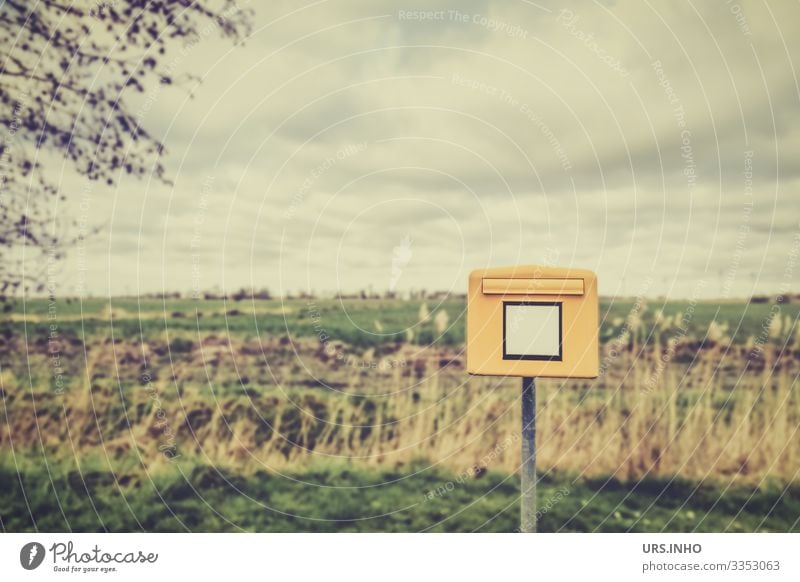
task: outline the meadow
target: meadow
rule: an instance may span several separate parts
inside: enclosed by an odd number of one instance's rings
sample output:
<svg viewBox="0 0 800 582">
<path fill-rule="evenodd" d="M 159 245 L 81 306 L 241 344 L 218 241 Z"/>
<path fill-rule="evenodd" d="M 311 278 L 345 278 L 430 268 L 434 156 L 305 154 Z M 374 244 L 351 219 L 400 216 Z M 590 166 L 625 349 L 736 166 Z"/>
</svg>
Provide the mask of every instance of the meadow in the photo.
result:
<svg viewBox="0 0 800 582">
<path fill-rule="evenodd" d="M 464 370 L 464 300 L 412 301 L 377 299 L 212 300 L 117 298 L 110 300 L 37 300 L 13 306 L 0 323 L 0 385 L 4 408 L 0 420 L 0 517 L 5 531 L 129 531 L 513 531 L 518 521 L 519 379 L 469 377 Z M 796 531 L 800 530 L 800 421 L 798 304 L 636 301 L 632 299 L 601 304 L 601 377 L 590 381 L 538 381 L 538 423 L 540 529 L 547 531 Z"/>
</svg>

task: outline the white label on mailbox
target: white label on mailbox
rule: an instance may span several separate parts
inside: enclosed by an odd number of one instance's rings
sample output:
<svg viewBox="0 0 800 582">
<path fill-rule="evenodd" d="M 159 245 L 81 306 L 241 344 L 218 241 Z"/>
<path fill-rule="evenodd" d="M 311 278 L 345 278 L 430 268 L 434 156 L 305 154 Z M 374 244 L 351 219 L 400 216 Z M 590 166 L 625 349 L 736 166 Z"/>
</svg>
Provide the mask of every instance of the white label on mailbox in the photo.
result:
<svg viewBox="0 0 800 582">
<path fill-rule="evenodd" d="M 561 303 L 533 302 L 504 302 L 504 334 L 503 359 L 561 360 Z"/>
</svg>

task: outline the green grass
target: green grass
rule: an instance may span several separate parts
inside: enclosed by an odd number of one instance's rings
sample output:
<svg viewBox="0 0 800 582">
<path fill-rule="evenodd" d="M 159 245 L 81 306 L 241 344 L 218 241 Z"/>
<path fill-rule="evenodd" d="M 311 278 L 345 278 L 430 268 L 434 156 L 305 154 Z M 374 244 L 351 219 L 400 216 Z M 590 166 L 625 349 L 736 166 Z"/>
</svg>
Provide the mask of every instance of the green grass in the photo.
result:
<svg viewBox="0 0 800 582">
<path fill-rule="evenodd" d="M 271 336 L 311 337 L 324 334 L 332 340 L 337 340 L 358 348 L 367 348 L 390 342 L 406 341 L 406 329 L 412 329 L 414 344 L 462 345 L 466 322 L 464 300 L 450 299 L 443 302 L 426 301 L 432 317 L 423 322 L 418 321 L 421 302 L 384 300 L 302 300 L 238 301 L 171 299 L 164 301 L 155 299 L 114 298 L 110 300 L 88 299 L 81 303 L 74 299 L 57 299 L 55 307 L 59 332 L 65 336 L 110 338 L 112 333 L 112 324 L 107 310 L 116 310 L 113 320 L 113 333 L 118 338 L 142 337 L 146 339 L 161 337 L 166 331 L 171 335 L 221 334 L 242 337 Z M 766 304 L 700 302 L 691 307 L 688 302 L 651 300 L 641 312 L 647 336 L 652 334 L 655 310 L 662 310 L 665 316 L 693 312 L 686 324 L 686 336 L 704 338 L 711 322 L 726 323 L 734 343 L 743 343 L 762 332 L 762 326 L 769 318 L 771 306 Z M 47 318 L 49 303 L 44 298 L 15 304 L 11 313 L 17 317 L 30 316 L 28 322 L 7 320 L 0 322 L 0 334 L 22 334 L 25 330 L 31 338 L 47 336 L 51 322 Z M 600 303 L 601 341 L 607 341 L 618 335 L 623 326 L 619 321 L 625 319 L 635 306 L 630 300 Z M 450 326 L 441 337 L 434 331 L 433 318 L 439 309 L 447 310 Z M 800 303 L 781 305 L 780 316 L 796 320 L 800 313 Z M 670 330 L 661 330 L 662 340 L 676 334 L 674 327 Z"/>
<path fill-rule="evenodd" d="M 436 531 L 455 532 L 511 532 L 518 527 L 518 477 L 491 473 L 460 480 L 453 474 L 419 465 L 406 471 L 371 472 L 347 466 L 322 467 L 286 477 L 261 471 L 247 477 L 211 467 L 186 463 L 172 465 L 150 479 L 117 473 L 121 486 L 116 485 L 112 473 L 100 469 L 64 471 L 52 466 L 50 476 L 45 470 L 28 468 L 19 475 L 7 462 L 0 471 L 0 515 L 4 531 L 139 531 L 380 532 Z M 722 495 L 719 489 L 679 481 L 651 480 L 637 484 L 625 484 L 612 480 L 574 481 L 563 476 L 545 475 L 539 486 L 539 531 L 705 531 L 800 531 L 800 490 L 731 488 Z"/>
<path fill-rule="evenodd" d="M 0 523 L 4 531 L 375 531 L 513 531 L 518 525 L 518 476 L 492 472 L 460 481 L 446 470 L 426 468 L 425 463 L 382 471 L 351 465 L 298 467 L 293 475 L 216 469 L 193 460 L 170 465 L 149 477 L 135 457 L 114 460 L 116 479 L 97 449 L 78 450 L 82 475 L 66 449 L 48 460 L 49 472 L 31 449 L 16 451 L 23 463 L 19 471 L 6 455 L 0 455 Z M 63 357 L 73 389 L 82 382 L 83 343 L 94 349 L 112 335 L 108 309 L 114 309 L 113 335 L 128 342 L 169 337 L 171 356 L 180 359 L 199 338 L 211 335 L 248 340 L 257 336 L 328 337 L 360 350 L 405 340 L 407 327 L 414 331 L 413 343 L 464 344 L 464 301 L 426 302 L 432 317 L 419 323 L 420 302 L 314 300 L 238 302 L 116 298 L 112 300 L 57 300 L 55 321 L 61 339 L 74 338 Z M 548 474 L 539 486 L 540 531 L 800 531 L 800 489 L 771 484 L 755 489 L 649 478 L 638 483 L 604 479 L 575 481 L 567 475 Z M 22 406 L 16 391 L 27 391 L 29 369 L 13 370 L 20 341 L 44 351 L 50 328 L 46 299 L 16 304 L 9 317 L 0 320 L 0 336 L 14 340 L 6 342 L 6 406 Z M 692 341 L 702 340 L 711 322 L 726 323 L 733 341 L 740 344 L 764 332 L 771 305 L 705 302 L 696 304 L 684 335 Z M 271 385 L 261 366 L 239 353 L 237 375 L 226 359 L 214 370 L 217 387 L 234 395 L 243 391 L 238 373 L 247 374 L 263 396 Z M 105 359 L 91 379 L 96 390 L 128 394 L 141 388 L 137 361 L 113 370 Z M 601 303 L 601 340 L 607 341 L 619 336 L 634 305 L 629 302 Z M 687 311 L 688 302 L 660 303 L 654 299 L 642 313 L 641 343 L 655 331 L 655 309 L 669 316 Z M 33 359 L 33 392 L 48 392 L 52 379 L 49 364 Z M 182 370 L 181 387 L 187 397 L 194 395 L 195 374 L 205 375 L 203 368 Z M 312 389 L 314 402 L 323 397 L 316 386 L 289 385 L 287 394 L 299 402 Z M 432 321 L 438 309 L 447 310 L 451 327 L 438 338 Z M 150 373 L 167 378 L 171 369 L 162 356 L 149 358 Z M 282 430 L 291 435 L 300 422 L 294 409 L 282 422 Z M 797 320 L 800 304 L 782 305 L 779 316 Z M 659 331 L 662 342 L 679 332 L 674 326 Z M 112 408 L 102 420 L 113 424 L 122 412 Z M 600 392 L 575 392 L 575 398 L 604 397 Z M 782 347 L 782 337 L 770 337 L 769 344 Z M 144 401 L 136 414 L 143 416 L 150 404 Z M 720 393 L 727 407 L 736 404 Z M 30 320 L 19 320 L 24 308 Z M 164 398 L 173 393 L 162 388 Z"/>
</svg>

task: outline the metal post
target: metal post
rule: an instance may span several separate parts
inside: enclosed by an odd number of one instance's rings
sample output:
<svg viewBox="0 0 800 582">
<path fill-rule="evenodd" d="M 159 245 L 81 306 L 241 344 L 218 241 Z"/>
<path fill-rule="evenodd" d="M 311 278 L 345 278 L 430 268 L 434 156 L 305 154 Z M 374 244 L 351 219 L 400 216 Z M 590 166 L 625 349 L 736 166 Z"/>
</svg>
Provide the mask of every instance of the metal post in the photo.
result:
<svg viewBox="0 0 800 582">
<path fill-rule="evenodd" d="M 522 453 L 521 488 L 521 513 L 520 532 L 525 533 L 536 533 L 536 399 L 535 378 L 525 377 L 522 380 L 522 441 L 521 445 Z"/>
</svg>

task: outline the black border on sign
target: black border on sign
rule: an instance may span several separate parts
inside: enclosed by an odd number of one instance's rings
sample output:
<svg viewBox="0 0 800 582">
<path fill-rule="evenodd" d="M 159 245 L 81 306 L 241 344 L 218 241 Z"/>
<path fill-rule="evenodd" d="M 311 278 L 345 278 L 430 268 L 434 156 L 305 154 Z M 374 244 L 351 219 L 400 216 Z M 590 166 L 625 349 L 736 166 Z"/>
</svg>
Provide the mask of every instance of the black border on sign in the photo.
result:
<svg viewBox="0 0 800 582">
<path fill-rule="evenodd" d="M 503 324 L 502 335 L 503 353 L 502 360 L 527 360 L 550 361 L 563 361 L 563 329 L 562 302 L 513 301 L 503 301 Z M 509 305 L 516 306 L 523 305 L 554 306 L 558 306 L 558 326 L 559 330 L 558 351 L 558 356 L 534 355 L 526 355 L 508 354 L 506 347 L 506 331 L 507 309 Z"/>
</svg>

